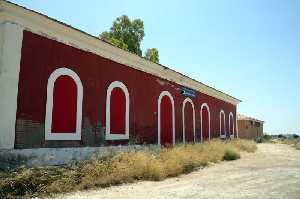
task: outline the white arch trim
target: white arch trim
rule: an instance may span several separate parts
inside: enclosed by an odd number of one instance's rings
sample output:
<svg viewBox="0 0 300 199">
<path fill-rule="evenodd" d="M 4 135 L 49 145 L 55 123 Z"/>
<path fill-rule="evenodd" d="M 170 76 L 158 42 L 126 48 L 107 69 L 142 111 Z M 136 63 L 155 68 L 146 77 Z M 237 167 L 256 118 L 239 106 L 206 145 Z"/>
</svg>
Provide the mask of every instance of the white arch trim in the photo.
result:
<svg viewBox="0 0 300 199">
<path fill-rule="evenodd" d="M 182 114 L 183 130 L 183 143 L 185 143 L 185 107 L 187 102 L 188 102 L 192 105 L 193 113 L 193 138 L 194 142 L 196 141 L 195 130 L 195 110 L 193 102 L 190 98 L 186 98 L 183 102 L 182 110 Z"/>
<path fill-rule="evenodd" d="M 233 114 L 231 111 L 229 114 L 229 128 L 230 138 L 234 138 L 235 127 L 234 126 L 234 119 Z M 231 120 L 233 124 L 232 123 L 233 127 L 233 131 L 232 133 L 230 127 L 231 125 Z"/>
<path fill-rule="evenodd" d="M 109 86 L 107 90 L 106 105 L 106 140 L 120 140 L 129 139 L 129 110 L 130 102 L 129 93 L 127 87 L 122 82 L 118 81 L 113 81 Z M 125 134 L 112 134 L 110 130 L 110 123 L 111 125 L 110 116 L 110 108 L 111 96 L 112 90 L 115 88 L 121 88 L 125 95 L 125 101 L 126 99 L 125 106 Z"/>
<path fill-rule="evenodd" d="M 83 92 L 83 88 L 82 83 L 79 77 L 75 72 L 70 69 L 66 68 L 62 67 L 64 68 L 59 68 L 57 69 L 49 76 L 47 86 L 47 99 L 46 106 L 45 127 L 45 140 L 81 140 L 81 136 L 82 114 L 82 110 Z M 71 77 L 74 81 L 77 87 L 77 103 L 76 124 L 76 132 L 64 133 L 52 133 L 51 131 L 52 125 L 52 121 L 53 99 L 53 94 L 55 81 L 62 75 L 65 75 Z"/>
<path fill-rule="evenodd" d="M 208 116 L 209 132 L 209 141 L 211 137 L 211 131 L 210 122 L 211 124 L 210 117 L 210 111 L 209 107 L 207 103 L 203 103 L 201 106 L 201 112 L 200 110 L 201 119 L 201 123 L 200 121 L 201 127 L 201 142 L 203 139 L 203 108 L 206 107 L 208 111 Z"/>
<path fill-rule="evenodd" d="M 226 122 L 225 123 L 226 119 L 226 116 L 224 110 L 221 109 L 219 117 L 220 123 L 220 137 L 222 138 L 226 138 L 226 124 L 225 126 Z M 221 132 L 222 128 L 222 127 L 221 123 L 222 125 L 221 117 L 223 113 L 224 117 L 224 121 L 223 119 L 224 128 L 224 132 Z"/>
<path fill-rule="evenodd" d="M 160 147 L 161 143 L 161 117 L 160 119 L 161 114 L 160 105 L 161 105 L 161 101 L 164 96 L 168 96 L 170 98 L 172 106 L 172 136 L 173 146 L 175 143 L 175 111 L 174 100 L 170 92 L 166 91 L 162 91 L 158 98 L 158 144 Z"/>
</svg>

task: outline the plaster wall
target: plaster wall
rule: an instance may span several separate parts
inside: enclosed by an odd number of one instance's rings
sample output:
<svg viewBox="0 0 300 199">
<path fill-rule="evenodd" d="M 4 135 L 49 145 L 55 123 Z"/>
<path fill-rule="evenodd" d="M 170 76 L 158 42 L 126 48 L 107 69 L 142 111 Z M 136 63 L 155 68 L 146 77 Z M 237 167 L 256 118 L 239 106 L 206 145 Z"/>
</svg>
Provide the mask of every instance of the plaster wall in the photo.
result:
<svg viewBox="0 0 300 199">
<path fill-rule="evenodd" d="M 145 146 L 139 145 L 127 145 L 123 146 L 94 147 L 67 148 L 50 148 L 28 149 L 12 149 L 0 150 L 0 169 L 8 170 L 17 167 L 21 165 L 26 165 L 30 167 L 35 166 L 39 166 L 58 165 L 67 164 L 78 161 L 90 159 L 91 157 L 100 158 L 110 156 L 122 152 L 142 150 L 159 150 L 159 147 L 156 145 L 149 145 Z"/>
<path fill-rule="evenodd" d="M 15 128 L 15 124 L 17 105 L 18 84 L 19 76 L 21 53 L 22 41 L 23 33 L 23 29 L 18 25 L 12 23 L 6 22 L 2 22 L 0 25 L 0 97 L 0 137 L 0 148 L 14 148 Z"/>
</svg>

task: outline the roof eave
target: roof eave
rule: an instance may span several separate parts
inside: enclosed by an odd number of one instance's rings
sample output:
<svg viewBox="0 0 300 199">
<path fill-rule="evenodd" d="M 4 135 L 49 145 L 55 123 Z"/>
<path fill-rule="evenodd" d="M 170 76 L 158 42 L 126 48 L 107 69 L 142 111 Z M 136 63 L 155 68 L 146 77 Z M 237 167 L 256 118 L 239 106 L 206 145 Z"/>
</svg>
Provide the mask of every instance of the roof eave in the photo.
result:
<svg viewBox="0 0 300 199">
<path fill-rule="evenodd" d="M 208 95 L 235 105 L 239 104 L 242 101 L 216 89 L 180 73 L 163 65 L 152 62 L 137 55 L 114 46 L 96 37 L 76 28 L 45 15 L 35 11 L 4 0 L 0 0 L 0 20 L 5 21 L 10 20 L 15 23 L 16 23 L 33 32 L 50 38 L 82 50 L 92 52 L 101 56 L 136 69 L 176 83 L 180 85 L 188 87 Z M 67 31 L 63 29 L 70 29 Z"/>
</svg>

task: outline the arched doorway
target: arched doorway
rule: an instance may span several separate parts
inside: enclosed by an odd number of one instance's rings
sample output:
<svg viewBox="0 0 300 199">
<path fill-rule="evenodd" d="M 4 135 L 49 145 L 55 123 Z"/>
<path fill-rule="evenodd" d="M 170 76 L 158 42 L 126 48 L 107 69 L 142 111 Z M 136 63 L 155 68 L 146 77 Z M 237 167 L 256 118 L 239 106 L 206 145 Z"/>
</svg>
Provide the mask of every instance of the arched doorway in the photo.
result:
<svg viewBox="0 0 300 199">
<path fill-rule="evenodd" d="M 234 119 L 233 114 L 231 111 L 229 114 L 229 130 L 228 128 L 230 136 L 232 138 L 234 138 Z"/>
<path fill-rule="evenodd" d="M 130 103 L 129 92 L 126 86 L 122 82 L 118 81 L 113 81 L 109 86 L 107 90 L 106 107 L 106 140 L 120 140 L 129 139 L 129 107 Z"/>
<path fill-rule="evenodd" d="M 195 142 L 195 112 L 194 105 L 191 99 L 190 98 L 186 98 L 183 102 L 182 111 L 183 129 L 183 142 Z"/>
<path fill-rule="evenodd" d="M 175 144 L 175 114 L 174 101 L 172 95 L 167 91 L 163 91 L 160 95 L 158 99 L 158 145 L 162 145 L 166 146 L 170 145 Z"/>
<path fill-rule="evenodd" d="M 220 137 L 222 138 L 226 138 L 225 121 L 225 112 L 222 110 L 221 109 L 219 118 L 220 124 Z"/>
<path fill-rule="evenodd" d="M 206 140 L 210 139 L 210 114 L 209 105 L 208 107 L 207 103 L 203 103 L 201 106 L 201 136 L 202 140 Z"/>
<path fill-rule="evenodd" d="M 65 75 L 61 75 L 61 76 L 57 78 L 54 84 L 53 99 L 52 121 L 51 132 L 54 133 L 75 133 L 76 131 L 76 118 L 77 106 L 76 108 L 77 100 L 77 88 L 76 84 L 73 79 L 69 76 Z"/>
<path fill-rule="evenodd" d="M 70 69 L 66 68 L 58 68 L 50 75 L 48 79 L 47 90 L 46 113 L 45 120 L 45 140 L 80 140 L 81 138 L 82 107 L 83 93 L 83 88 L 82 83 L 79 77 L 75 72 Z"/>
</svg>

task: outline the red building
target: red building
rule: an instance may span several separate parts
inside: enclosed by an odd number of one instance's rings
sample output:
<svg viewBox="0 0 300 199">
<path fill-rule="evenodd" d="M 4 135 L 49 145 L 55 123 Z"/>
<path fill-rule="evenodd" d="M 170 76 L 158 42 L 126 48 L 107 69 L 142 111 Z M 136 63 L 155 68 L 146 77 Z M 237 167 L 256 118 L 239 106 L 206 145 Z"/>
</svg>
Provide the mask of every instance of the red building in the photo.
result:
<svg viewBox="0 0 300 199">
<path fill-rule="evenodd" d="M 198 142 L 212 138 L 223 137 L 237 137 L 236 114 L 236 107 L 240 100 L 181 74 L 167 67 L 154 63 L 104 42 L 97 38 L 46 16 L 5 1 L 0 1 L 0 89 L 1 93 L 0 106 L 0 148 L 13 149 L 44 148 L 75 147 L 97 147 L 111 145 L 144 144 L 165 145 L 186 142 Z"/>
</svg>

